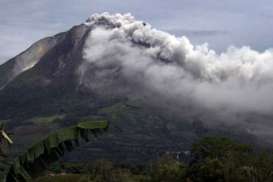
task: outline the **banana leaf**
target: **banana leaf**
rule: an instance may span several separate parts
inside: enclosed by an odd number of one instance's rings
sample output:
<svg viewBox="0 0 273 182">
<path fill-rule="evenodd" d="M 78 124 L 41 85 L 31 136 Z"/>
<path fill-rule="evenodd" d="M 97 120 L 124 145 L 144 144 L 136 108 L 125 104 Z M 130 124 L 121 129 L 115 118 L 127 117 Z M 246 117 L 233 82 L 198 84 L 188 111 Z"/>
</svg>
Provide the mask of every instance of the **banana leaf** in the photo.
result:
<svg viewBox="0 0 273 182">
<path fill-rule="evenodd" d="M 51 134 L 44 139 L 36 143 L 21 155 L 14 159 L 12 164 L 6 165 L 0 162 L 0 182 L 9 182 L 22 181 L 26 182 L 31 181 L 33 176 L 31 167 L 36 163 L 41 164 L 42 169 L 46 169 L 46 162 L 52 162 L 59 159 L 61 157 L 68 151 L 68 152 L 72 150 L 82 142 L 79 141 L 89 141 L 89 135 L 92 135 L 96 137 L 108 128 L 108 121 L 85 121 L 79 123 L 75 126 L 62 129 Z"/>
</svg>

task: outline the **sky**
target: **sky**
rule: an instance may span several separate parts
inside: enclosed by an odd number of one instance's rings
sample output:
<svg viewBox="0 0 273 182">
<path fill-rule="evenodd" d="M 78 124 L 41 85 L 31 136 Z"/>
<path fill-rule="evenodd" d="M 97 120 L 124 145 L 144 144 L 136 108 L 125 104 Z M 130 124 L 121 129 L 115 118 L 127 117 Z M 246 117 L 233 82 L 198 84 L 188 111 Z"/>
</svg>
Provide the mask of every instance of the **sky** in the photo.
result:
<svg viewBox="0 0 273 182">
<path fill-rule="evenodd" d="M 191 40 L 193 44 L 198 44 L 208 42 L 209 46 L 219 52 L 225 51 L 230 46 L 240 47 L 245 45 L 260 51 L 273 47 L 273 1 L 271 0 L 206 0 L 169 0 L 167 1 L 155 0 L 80 0 L 2 0 L 0 2 L 0 64 L 15 56 L 24 50 L 37 40 L 67 30 L 73 26 L 82 23 L 91 15 L 95 13 L 107 12 L 114 13 L 130 13 L 138 19 L 148 22 L 154 27 L 161 30 L 167 31 L 178 36 L 186 35 Z"/>
</svg>

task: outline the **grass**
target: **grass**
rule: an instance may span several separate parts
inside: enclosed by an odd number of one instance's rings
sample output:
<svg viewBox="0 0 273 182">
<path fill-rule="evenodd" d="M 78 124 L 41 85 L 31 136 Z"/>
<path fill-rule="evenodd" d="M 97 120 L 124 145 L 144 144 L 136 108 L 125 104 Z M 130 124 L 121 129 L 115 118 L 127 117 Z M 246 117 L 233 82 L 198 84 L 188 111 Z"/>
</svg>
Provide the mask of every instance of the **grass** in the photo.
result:
<svg viewBox="0 0 273 182">
<path fill-rule="evenodd" d="M 94 129 L 98 128 L 103 129 L 107 128 L 108 124 L 108 122 L 104 120 L 100 120 L 102 121 L 85 121 L 78 123 L 77 127 L 85 129 Z"/>
</svg>

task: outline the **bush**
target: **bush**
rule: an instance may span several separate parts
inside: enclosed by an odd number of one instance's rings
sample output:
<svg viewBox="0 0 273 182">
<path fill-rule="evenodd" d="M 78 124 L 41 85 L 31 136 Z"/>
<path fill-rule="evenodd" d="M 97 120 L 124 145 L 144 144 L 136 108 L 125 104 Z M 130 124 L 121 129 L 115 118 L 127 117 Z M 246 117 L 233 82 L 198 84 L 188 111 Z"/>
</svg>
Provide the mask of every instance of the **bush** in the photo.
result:
<svg viewBox="0 0 273 182">
<path fill-rule="evenodd" d="M 151 172 L 151 182 L 171 182 L 169 181 L 176 182 L 180 182 L 185 180 L 186 165 L 185 167 L 185 165 L 169 156 L 163 156 L 161 159 L 153 164 L 152 163 Z"/>
<path fill-rule="evenodd" d="M 248 182 L 253 181 L 258 182 L 273 181 L 273 156 L 265 153 L 255 153 L 251 147 L 247 145 L 237 143 L 231 140 L 224 138 L 215 138 L 211 137 L 209 138 L 204 138 L 199 142 L 193 145 L 192 152 L 192 159 L 190 164 L 187 169 L 187 175 L 192 181 L 197 182 L 202 182 L 206 181 L 213 182 Z"/>
</svg>

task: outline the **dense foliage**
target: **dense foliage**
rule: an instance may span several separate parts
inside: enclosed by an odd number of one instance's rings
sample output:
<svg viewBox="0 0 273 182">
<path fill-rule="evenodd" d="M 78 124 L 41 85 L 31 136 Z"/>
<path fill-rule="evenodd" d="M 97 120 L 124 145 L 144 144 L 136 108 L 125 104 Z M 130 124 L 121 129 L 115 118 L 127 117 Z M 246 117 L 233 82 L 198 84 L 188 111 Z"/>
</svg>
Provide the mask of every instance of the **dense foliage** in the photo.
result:
<svg viewBox="0 0 273 182">
<path fill-rule="evenodd" d="M 72 179 L 76 182 L 78 181 L 83 182 L 273 182 L 273 155 L 267 152 L 258 152 L 248 145 L 240 144 L 225 138 L 205 138 L 193 145 L 189 164 L 175 159 L 169 155 L 162 156 L 159 160 L 152 162 L 146 166 L 132 166 L 128 167 L 114 165 L 110 162 L 105 160 L 84 164 L 77 164 L 65 163 L 56 168 L 56 166 L 50 171 L 55 175 L 51 176 L 41 177 L 37 179 L 37 182 L 47 182 L 68 181 Z"/>
<path fill-rule="evenodd" d="M 77 125 L 59 130 L 46 137 L 46 138 L 38 142 L 31 147 L 25 152 L 16 158 L 4 161 L 0 163 L 1 168 L 0 181 L 5 181 L 9 182 L 16 181 L 32 181 L 32 178 L 40 172 L 47 168 L 47 165 L 59 159 L 67 151 L 71 151 L 74 147 L 79 145 L 82 140 L 89 141 L 90 133 L 95 137 L 108 127 L 108 123 L 105 121 L 85 121 L 77 124 Z"/>
</svg>

